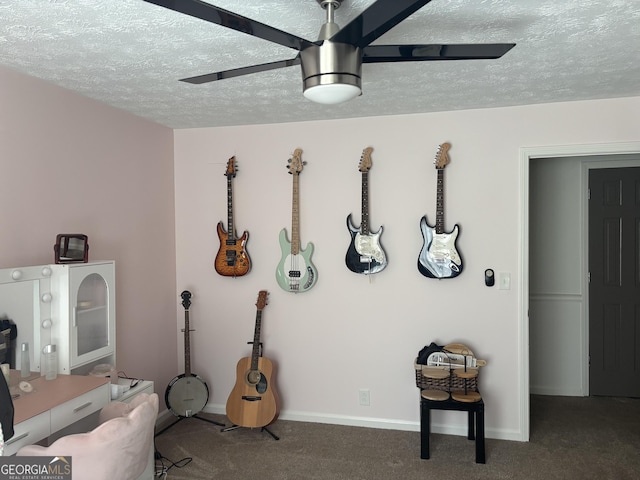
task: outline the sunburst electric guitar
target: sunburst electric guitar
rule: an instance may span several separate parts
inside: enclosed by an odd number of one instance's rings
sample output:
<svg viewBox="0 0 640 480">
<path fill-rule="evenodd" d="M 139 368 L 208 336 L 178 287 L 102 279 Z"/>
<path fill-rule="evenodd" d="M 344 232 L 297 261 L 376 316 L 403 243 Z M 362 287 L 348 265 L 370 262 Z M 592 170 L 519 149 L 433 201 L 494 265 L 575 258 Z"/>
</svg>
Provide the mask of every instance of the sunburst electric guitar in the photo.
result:
<svg viewBox="0 0 640 480">
<path fill-rule="evenodd" d="M 266 426 L 274 421 L 278 412 L 278 398 L 272 382 L 273 366 L 270 360 L 260 355 L 260 337 L 262 317 L 262 312 L 267 302 L 267 292 L 263 290 L 258 294 L 256 319 L 252 353 L 251 357 L 241 358 L 237 365 L 237 372 L 236 383 L 228 398 L 226 405 L 226 415 L 234 425 L 251 428 Z"/>
<path fill-rule="evenodd" d="M 301 158 L 302 150 L 296 149 L 287 167 L 293 178 L 292 223 L 292 237 L 290 243 L 287 237 L 286 228 L 282 229 L 279 236 L 279 241 L 282 255 L 276 271 L 276 278 L 279 285 L 283 290 L 296 293 L 308 291 L 317 283 L 317 271 L 311 260 L 313 245 L 310 241 L 304 250 L 300 248 L 299 214 L 299 175 L 303 168 L 304 163 Z"/>
<path fill-rule="evenodd" d="M 217 233 L 219 238 L 220 246 L 214 262 L 216 272 L 223 276 L 228 276 L 233 277 L 242 276 L 248 273 L 251 267 L 251 261 L 247 252 L 246 247 L 249 234 L 245 229 L 242 236 L 238 238 L 235 234 L 233 208 L 233 198 L 232 179 L 236 177 L 236 169 L 235 156 L 229 159 L 226 168 L 225 175 L 227 178 L 227 230 L 224 229 L 223 222 L 217 223 Z"/>
<path fill-rule="evenodd" d="M 372 164 L 371 155 L 373 148 L 369 147 L 364 149 L 358 168 L 362 175 L 362 206 L 361 223 L 360 228 L 356 228 L 352 222 L 351 213 L 347 218 L 347 227 L 351 236 L 351 241 L 347 251 L 345 260 L 348 268 L 355 273 L 364 274 L 374 274 L 383 270 L 387 265 L 387 260 L 385 252 L 380 243 L 380 239 L 383 229 L 382 225 L 377 232 L 370 232 L 369 225 L 368 176 Z"/>
<path fill-rule="evenodd" d="M 451 232 L 444 232 L 444 168 L 450 161 L 447 153 L 450 148 L 450 143 L 442 143 L 436 155 L 435 164 L 437 175 L 436 223 L 434 228 L 427 223 L 426 215 L 421 218 L 420 225 L 424 241 L 423 246 L 419 255 L 417 264 L 419 272 L 426 277 L 439 279 L 456 277 L 462 272 L 463 266 L 461 257 L 457 249 L 456 243 L 460 227 L 456 224 Z"/>
</svg>

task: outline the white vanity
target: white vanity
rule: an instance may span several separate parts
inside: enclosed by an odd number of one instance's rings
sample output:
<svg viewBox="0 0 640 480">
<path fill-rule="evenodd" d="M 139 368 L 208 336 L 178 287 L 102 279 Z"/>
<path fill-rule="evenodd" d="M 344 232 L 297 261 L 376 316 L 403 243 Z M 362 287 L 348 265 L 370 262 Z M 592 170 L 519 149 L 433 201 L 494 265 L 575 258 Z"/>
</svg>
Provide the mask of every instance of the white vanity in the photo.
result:
<svg viewBox="0 0 640 480">
<path fill-rule="evenodd" d="M 14 436 L 5 443 L 5 455 L 13 455 L 20 447 L 47 439 L 52 441 L 76 427 L 90 429 L 100 409 L 111 401 L 111 387 L 110 378 L 88 375 L 96 365 L 107 364 L 116 366 L 116 351 L 115 264 L 112 260 L 99 262 L 57 264 L 0 269 L 0 319 L 9 318 L 17 325 L 17 335 L 11 373 L 10 390 L 14 396 Z M 40 374 L 43 348 L 50 344 L 56 345 L 58 368 L 57 379 L 47 380 Z M 129 401 L 139 393 L 153 393 L 153 382 L 142 381 L 115 400 Z M 21 343 L 28 343 L 31 375 L 21 379 Z M 153 470 L 153 452 L 151 452 L 150 464 L 144 478 L 151 478 Z M 20 381 L 28 382 L 28 392 L 20 389 Z M 120 384 L 127 384 L 128 380 L 120 379 Z"/>
</svg>

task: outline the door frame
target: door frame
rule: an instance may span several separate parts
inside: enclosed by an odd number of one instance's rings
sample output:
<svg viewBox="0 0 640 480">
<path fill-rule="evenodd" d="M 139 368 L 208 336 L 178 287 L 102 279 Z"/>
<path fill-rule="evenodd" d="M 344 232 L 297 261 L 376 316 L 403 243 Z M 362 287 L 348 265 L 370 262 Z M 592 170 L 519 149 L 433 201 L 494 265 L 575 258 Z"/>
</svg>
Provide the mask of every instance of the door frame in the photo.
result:
<svg viewBox="0 0 640 480">
<path fill-rule="evenodd" d="M 531 160 L 542 158 L 567 157 L 576 157 L 609 155 L 636 154 L 640 153 L 640 142 L 628 142 L 626 143 L 617 143 L 582 145 L 566 145 L 531 147 L 523 147 L 519 148 L 520 166 L 520 189 L 519 261 L 520 285 L 518 300 L 519 322 L 519 346 L 518 351 L 520 406 L 519 428 L 522 441 L 529 441 L 530 433 L 529 340 L 529 196 L 529 169 Z M 582 180 L 583 186 L 588 180 L 588 169 L 605 163 L 585 161 L 582 165 Z M 583 279 L 583 289 L 586 299 L 582 307 L 583 312 L 586 316 L 584 320 L 588 323 L 588 288 L 585 275 Z M 588 271 L 588 259 L 585 258 L 588 251 L 587 240 L 583 234 L 583 262 L 584 272 Z M 586 219 L 586 194 L 583 198 L 583 229 L 588 227 Z M 583 335 L 582 342 L 588 352 L 588 334 L 583 327 Z M 613 158 L 611 163 L 605 164 L 610 167 L 616 166 Z M 588 368 L 586 374 L 588 383 Z"/>
</svg>

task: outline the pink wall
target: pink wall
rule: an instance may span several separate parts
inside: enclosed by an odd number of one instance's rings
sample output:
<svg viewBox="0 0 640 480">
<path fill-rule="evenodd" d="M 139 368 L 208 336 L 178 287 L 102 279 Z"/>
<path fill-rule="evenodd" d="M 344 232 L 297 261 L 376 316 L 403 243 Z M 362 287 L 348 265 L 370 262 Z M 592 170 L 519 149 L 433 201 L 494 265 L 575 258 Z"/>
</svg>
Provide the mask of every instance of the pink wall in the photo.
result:
<svg viewBox="0 0 640 480">
<path fill-rule="evenodd" d="M 161 392 L 177 371 L 176 356 L 175 304 L 179 299 L 175 290 L 175 252 L 173 154 L 173 131 L 65 90 L 0 67 L 0 180 L 2 200 L 0 204 L 0 268 L 53 263 L 53 244 L 58 233 L 84 233 L 89 236 L 90 260 L 116 260 L 117 332 L 117 366 L 127 374 L 155 381 L 157 391 Z"/>
<path fill-rule="evenodd" d="M 278 364 L 277 387 L 283 401 L 282 418 L 417 429 L 418 409 L 412 362 L 419 349 L 430 341 L 465 341 L 490 364 L 481 372 L 482 393 L 487 403 L 487 433 L 494 438 L 519 439 L 521 426 L 520 303 L 520 169 L 519 156 L 521 147 L 638 141 L 640 98 L 618 99 L 442 113 L 303 123 L 173 131 L 47 84 L 0 68 L 0 174 L 4 195 L 0 210 L 0 268 L 52 262 L 54 235 L 65 231 L 89 234 L 92 258 L 117 261 L 118 366 L 129 374 L 156 380 L 156 391 L 163 392 L 168 381 L 183 368 L 181 329 L 185 319 L 178 295 L 184 289 L 192 290 L 192 369 L 208 382 L 211 393 L 207 410 L 221 413 L 235 381 L 235 362 L 250 352 L 258 290 L 267 289 L 271 296 L 263 316 L 264 353 Z M 452 142 L 451 161 L 445 172 L 445 228 L 461 224 L 460 249 L 467 265 L 458 279 L 438 281 L 421 277 L 414 264 L 422 242 L 418 226 L 421 215 L 435 216 L 435 150 L 444 141 Z M 291 227 L 291 178 L 284 167 L 294 148 L 301 147 L 307 164 L 301 176 L 301 241 L 315 243 L 314 262 L 319 271 L 318 284 L 309 292 L 296 295 L 279 290 L 274 273 L 280 257 L 278 231 Z M 356 165 L 365 146 L 374 146 L 370 176 L 371 228 L 385 227 L 383 241 L 390 263 L 385 271 L 370 278 L 348 272 L 343 261 L 349 239 L 344 220 L 350 212 L 360 222 L 360 178 Z M 249 249 L 254 267 L 248 276 L 234 279 L 217 276 L 212 263 L 219 246 L 214 226 L 226 217 L 225 163 L 236 154 L 240 168 L 235 184 L 236 228 L 250 231 Z M 485 267 L 511 274 L 511 290 L 486 289 L 482 280 Z M 464 433 L 464 418 L 435 417 L 436 423 Z M 358 406 L 358 389 L 371 389 L 371 406 Z"/>
<path fill-rule="evenodd" d="M 281 418 L 416 429 L 420 412 L 412 365 L 418 350 L 430 342 L 465 342 L 489 365 L 481 371 L 480 386 L 487 405 L 487 435 L 515 440 L 523 437 L 521 385 L 526 380 L 520 360 L 522 352 L 520 263 L 522 256 L 520 189 L 522 178 L 520 151 L 522 147 L 638 141 L 640 98 L 608 100 L 331 121 L 205 129 L 177 130 L 175 135 L 177 257 L 177 288 L 189 287 L 194 293 L 192 320 L 197 333 L 193 343 L 193 368 L 213 386 L 210 408 L 221 413 L 235 381 L 236 360 L 249 354 L 255 318 L 255 303 L 259 289 L 270 291 L 269 305 L 264 309 L 262 337 L 266 355 L 278 363 L 277 386 L 283 402 Z M 445 230 L 460 223 L 459 247 L 466 265 L 460 277 L 450 280 L 430 280 L 420 275 L 415 265 L 422 242 L 418 221 L 426 213 L 431 223 L 435 218 L 436 176 L 433 161 L 439 143 L 451 142 L 450 163 L 445 170 Z M 281 255 L 277 233 L 286 226 L 290 235 L 292 180 L 286 169 L 288 157 L 299 146 L 307 163 L 300 177 L 301 243 L 314 242 L 318 282 L 310 291 L 298 295 L 282 291 L 276 282 L 275 270 Z M 382 239 L 390 266 L 370 278 L 350 272 L 343 263 L 349 239 L 345 219 L 350 212 L 360 222 L 360 175 L 357 167 L 363 148 L 373 146 L 370 176 L 370 228 L 385 227 Z M 219 244 L 214 225 L 220 220 L 226 221 L 225 163 L 234 154 L 240 167 L 234 185 L 237 230 L 250 232 L 248 249 L 255 265 L 247 276 L 236 279 L 218 276 L 211 265 Z M 434 425 L 449 432 L 465 434 L 465 416 L 437 413 Z M 486 267 L 511 274 L 511 289 L 486 288 L 483 281 Z M 371 406 L 358 404 L 359 389 L 371 390 Z"/>
</svg>

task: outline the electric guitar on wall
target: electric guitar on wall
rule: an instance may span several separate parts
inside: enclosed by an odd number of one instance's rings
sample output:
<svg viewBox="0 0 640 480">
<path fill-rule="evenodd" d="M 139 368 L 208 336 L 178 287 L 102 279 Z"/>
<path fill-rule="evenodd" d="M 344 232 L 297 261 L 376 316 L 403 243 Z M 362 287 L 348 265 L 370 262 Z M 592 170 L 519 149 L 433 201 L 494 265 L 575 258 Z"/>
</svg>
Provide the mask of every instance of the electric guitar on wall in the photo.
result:
<svg viewBox="0 0 640 480">
<path fill-rule="evenodd" d="M 206 406 L 209 396 L 209 391 L 206 383 L 198 376 L 191 372 L 190 361 L 190 343 L 189 339 L 190 333 L 189 312 L 191 293 L 185 290 L 181 293 L 182 303 L 185 310 L 184 340 L 185 358 L 185 373 L 174 378 L 169 384 L 165 393 L 165 401 L 167 406 L 172 413 L 179 417 L 190 417 L 194 416 Z"/>
<path fill-rule="evenodd" d="M 246 245 L 249 233 L 245 230 L 240 238 L 236 237 L 233 219 L 233 199 L 232 180 L 236 175 L 236 171 L 235 156 L 229 159 L 227 165 L 225 175 L 227 178 L 227 203 L 228 217 L 227 230 L 224 229 L 223 222 L 217 223 L 217 233 L 219 238 L 220 246 L 216 256 L 214 264 L 216 272 L 223 276 L 229 276 L 233 277 L 242 276 L 248 273 L 251 267 L 251 262 L 246 249 Z"/>
<path fill-rule="evenodd" d="M 274 421 L 278 412 L 278 398 L 274 388 L 272 380 L 273 366 L 270 360 L 261 356 L 261 346 L 260 339 L 262 312 L 267 302 L 267 292 L 263 290 L 258 293 L 256 318 L 253 343 L 252 356 L 239 359 L 236 372 L 236 383 L 228 398 L 226 405 L 226 415 L 234 425 L 251 428 L 266 426 Z"/>
<path fill-rule="evenodd" d="M 450 148 L 450 143 L 442 143 L 436 155 L 435 164 L 437 171 L 436 227 L 428 226 L 426 215 L 421 218 L 420 225 L 424 241 L 423 246 L 420 252 L 417 265 L 420 273 L 426 277 L 440 279 L 457 277 L 462 271 L 463 267 L 461 257 L 456 248 L 456 243 L 460 227 L 456 224 L 451 232 L 444 232 L 444 168 L 450 161 L 447 153 Z"/>
<path fill-rule="evenodd" d="M 383 270 L 387 265 L 386 255 L 380 243 L 380 239 L 383 229 L 382 225 L 377 232 L 370 232 L 369 225 L 368 180 L 369 171 L 372 165 L 371 154 L 374 148 L 368 147 L 364 149 L 358 168 L 362 175 L 362 208 L 361 225 L 359 229 L 354 226 L 352 222 L 351 213 L 347 218 L 347 227 L 351 236 L 351 241 L 347 251 L 345 260 L 348 268 L 355 273 L 364 274 L 374 274 Z"/>
<path fill-rule="evenodd" d="M 292 239 L 289 243 L 285 227 L 280 231 L 279 240 L 282 255 L 276 271 L 276 278 L 278 283 L 283 290 L 296 293 L 306 291 L 312 288 L 317 280 L 317 271 L 311 260 L 311 256 L 313 252 L 313 245 L 310 241 L 305 249 L 300 249 L 299 214 L 299 175 L 305 163 L 301 160 L 302 150 L 296 149 L 287 167 L 293 178 L 292 223 Z"/>
</svg>

